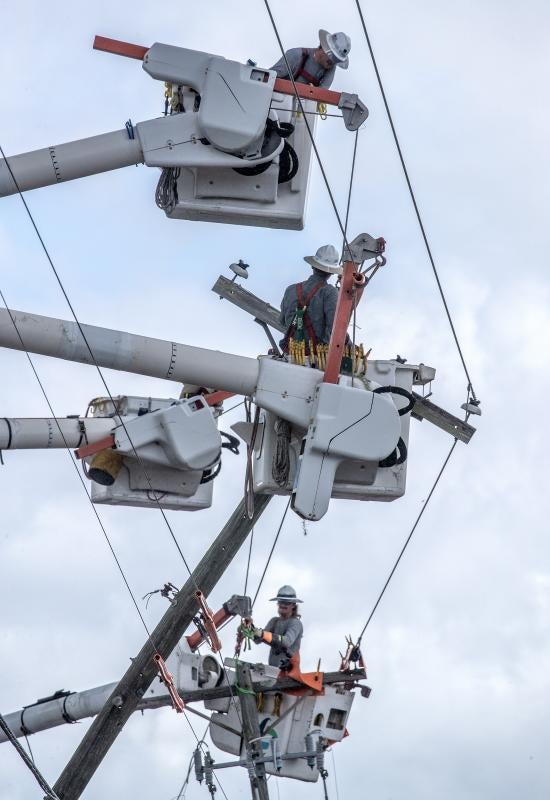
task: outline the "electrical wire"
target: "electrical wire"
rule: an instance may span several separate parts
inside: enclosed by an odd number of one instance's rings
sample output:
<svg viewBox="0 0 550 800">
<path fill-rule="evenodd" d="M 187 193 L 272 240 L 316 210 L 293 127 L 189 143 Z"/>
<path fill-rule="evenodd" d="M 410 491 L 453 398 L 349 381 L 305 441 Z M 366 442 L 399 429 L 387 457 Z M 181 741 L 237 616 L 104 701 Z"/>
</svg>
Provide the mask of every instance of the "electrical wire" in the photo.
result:
<svg viewBox="0 0 550 800">
<path fill-rule="evenodd" d="M 116 410 L 116 405 L 106 380 L 89 343 L 62 281 L 30 209 L 21 190 L 1 145 L 0 152 L 16 188 L 19 196 L 40 243 L 57 282 L 74 319 L 86 347 L 108 395 Z M 189 575 L 195 583 L 197 589 L 199 589 L 194 580 L 193 575 L 164 510 L 160 504 L 159 500 L 154 492 L 151 481 L 143 463 L 133 444 L 123 419 L 119 416 L 118 418 L 127 436 L 135 456 L 149 485 L 152 498 L 156 503 L 171 536 Z"/>
<path fill-rule="evenodd" d="M 477 399 L 466 363 L 445 296 L 420 212 L 404 158 L 392 115 L 389 106 L 372 46 L 359 0 L 355 0 L 356 5 L 378 83 L 384 105 L 405 178 L 425 246 L 448 320 L 464 371 L 468 382 L 468 386 L 474 400 Z"/>
<path fill-rule="evenodd" d="M 342 234 L 345 247 L 349 249 L 349 245 L 347 241 L 346 231 L 341 219 L 326 173 L 325 169 L 316 144 L 311 127 L 306 115 L 302 100 L 298 92 L 292 70 L 289 65 L 285 50 L 275 21 L 269 4 L 269 0 L 263 0 L 284 60 L 287 70 L 289 78 L 293 86 L 297 103 L 303 116 L 304 120 L 319 167 L 339 226 Z"/>
<path fill-rule="evenodd" d="M 458 440 L 455 439 L 440 469 L 427 497 L 422 506 L 400 552 L 378 597 L 357 640 L 357 645 L 359 648 L 363 636 L 379 605 L 385 592 L 388 587 L 406 549 L 430 501 L 442 475 L 447 466 L 457 444 Z"/>
<path fill-rule="evenodd" d="M 250 541 L 248 554 L 244 584 L 243 595 L 246 595 L 248 584 L 249 574 L 251 559 L 252 550 L 253 546 L 254 528 L 252 528 L 250 536 Z"/>
<path fill-rule="evenodd" d="M 291 497 L 290 497 L 284 511 L 272 546 L 268 557 L 252 602 L 252 608 L 254 606 L 262 585 L 279 537 L 288 511 L 291 503 Z"/>
<path fill-rule="evenodd" d="M 142 614 L 135 596 L 130 586 L 120 562 L 110 540 L 109 536 L 96 508 L 92 501 L 91 497 L 75 459 L 67 442 L 47 393 L 32 359 L 25 345 L 18 327 L 1 289 L 0 291 L 0 297 L 7 311 L 23 349 L 48 407 L 56 424 L 68 454 L 100 527 L 123 580 L 145 630 L 152 643 L 150 632 Z"/>
<path fill-rule="evenodd" d="M 51 800 L 61 800 L 55 792 L 49 785 L 33 761 L 27 754 L 16 738 L 2 715 L 0 713 L 0 728 L 18 753 L 25 764 L 34 776 L 41 788 Z"/>
<path fill-rule="evenodd" d="M 342 244 L 342 251 L 344 251 L 345 243 L 345 237 L 347 233 L 349 217 L 351 198 L 355 168 L 358 140 L 359 130 L 356 130 L 355 136 L 351 167 L 346 209 L 344 228 L 344 240 Z"/>
</svg>

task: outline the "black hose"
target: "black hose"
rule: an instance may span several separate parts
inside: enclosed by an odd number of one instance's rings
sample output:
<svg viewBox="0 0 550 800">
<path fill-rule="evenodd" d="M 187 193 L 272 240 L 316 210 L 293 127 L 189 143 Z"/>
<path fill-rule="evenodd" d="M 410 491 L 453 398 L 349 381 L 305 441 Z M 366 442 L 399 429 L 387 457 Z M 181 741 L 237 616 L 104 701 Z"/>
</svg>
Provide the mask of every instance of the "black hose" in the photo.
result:
<svg viewBox="0 0 550 800">
<path fill-rule="evenodd" d="M 221 470 L 222 464 L 221 458 L 216 466 L 213 470 L 208 469 L 204 471 L 200 483 L 201 485 L 210 482 L 216 478 L 219 474 Z"/>
<path fill-rule="evenodd" d="M 386 458 L 379 462 L 379 467 L 386 468 L 400 465 L 407 459 L 407 448 L 404 441 L 400 436 L 396 449 Z"/>
<path fill-rule="evenodd" d="M 279 172 L 278 183 L 281 184 L 285 183 L 293 179 L 297 173 L 299 165 L 298 157 L 296 152 L 289 142 L 285 142 L 283 149 L 280 154 L 279 159 Z"/>
<path fill-rule="evenodd" d="M 240 440 L 236 437 L 223 431 L 220 431 L 220 435 L 228 440 L 222 443 L 221 447 L 229 450 L 236 455 L 239 455 Z"/>
<path fill-rule="evenodd" d="M 400 387 L 394 386 L 384 386 L 373 389 L 373 392 L 378 394 L 389 393 L 400 395 L 408 399 L 409 401 L 408 405 L 398 410 L 399 416 L 403 416 L 411 412 L 416 402 L 412 393 Z"/>
</svg>

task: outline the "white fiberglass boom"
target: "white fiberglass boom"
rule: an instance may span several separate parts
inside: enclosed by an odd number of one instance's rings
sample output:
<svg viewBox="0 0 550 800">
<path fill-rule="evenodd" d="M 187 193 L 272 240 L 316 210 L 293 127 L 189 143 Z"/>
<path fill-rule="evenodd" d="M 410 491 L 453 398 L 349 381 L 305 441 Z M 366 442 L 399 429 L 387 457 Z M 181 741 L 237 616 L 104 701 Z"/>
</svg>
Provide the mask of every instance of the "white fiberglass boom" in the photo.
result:
<svg viewBox="0 0 550 800">
<path fill-rule="evenodd" d="M 77 324 L 69 321 L 17 311 L 0 309 L 0 346 L 16 350 L 22 350 L 86 364 L 96 364 L 102 367 L 205 387 L 211 387 L 248 396 L 254 392 L 258 377 L 258 360 L 226 353 L 84 324 L 80 326 L 85 337 L 85 341 Z"/>
<path fill-rule="evenodd" d="M 258 449 L 253 450 L 258 469 L 255 487 L 259 492 L 292 494 L 292 509 L 305 519 L 318 520 L 326 513 L 331 497 L 379 500 L 391 500 L 404 495 L 410 413 L 415 403 L 411 387 L 428 383 L 436 376 L 434 368 L 395 361 L 372 360 L 364 364 L 366 371 L 361 377 L 340 376 L 338 383 L 326 382 L 323 372 L 267 356 L 255 359 L 112 330 L 16 311 L 0 311 L 0 346 L 43 354 L 68 360 L 141 374 L 252 397 L 262 412 Z M 166 400 L 166 407 L 138 417 L 113 430 L 114 439 L 104 446 L 131 460 L 134 445 L 142 454 L 143 461 L 159 464 L 158 444 L 163 442 L 162 467 L 193 469 L 197 480 L 209 462 L 202 446 L 210 442 L 199 430 L 199 420 L 209 424 L 212 446 L 219 447 L 219 435 L 207 409 L 200 407 L 196 425 L 191 418 L 183 419 L 184 410 Z M 281 441 L 277 420 L 285 420 L 291 426 Z M 164 473 L 154 491 L 171 491 Z M 169 433 L 175 415 L 181 423 L 181 435 Z M 45 441 L 49 420 L 37 434 Z M 136 480 L 128 489 L 148 490 Z M 287 451 L 284 464 L 278 460 L 285 447 Z M 74 423 L 69 423 L 69 434 L 76 435 Z M 9 430 L 3 430 L 3 441 L 9 437 Z M 198 453 L 202 459 L 197 465 L 193 459 Z M 191 399 L 176 403 L 193 404 Z M 117 502 L 111 498 L 100 502 Z"/>
<path fill-rule="evenodd" d="M 0 197 L 142 163 L 163 169 L 156 193 L 156 203 L 168 217 L 302 230 L 308 189 L 312 144 L 316 121 L 316 100 L 339 105 L 347 129 L 356 130 L 368 116 L 368 111 L 357 96 L 301 85 L 297 92 L 304 98 L 298 101 L 291 83 L 277 79 L 275 72 L 203 52 L 157 43 L 147 48 L 96 37 L 96 48 L 142 60 L 143 69 L 155 79 L 165 81 L 170 98 L 164 116 L 133 124 L 129 119 L 124 129 L 0 159 Z M 312 117 L 306 124 L 302 110 Z"/>
</svg>

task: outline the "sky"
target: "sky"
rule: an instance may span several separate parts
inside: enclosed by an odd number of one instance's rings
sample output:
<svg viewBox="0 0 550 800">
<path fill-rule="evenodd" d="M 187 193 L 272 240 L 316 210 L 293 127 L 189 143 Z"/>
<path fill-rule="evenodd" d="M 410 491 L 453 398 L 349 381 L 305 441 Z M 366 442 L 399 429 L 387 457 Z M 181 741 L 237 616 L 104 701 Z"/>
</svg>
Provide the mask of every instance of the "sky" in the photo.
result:
<svg viewBox="0 0 550 800">
<path fill-rule="evenodd" d="M 548 97 L 550 12 L 545 2 L 388 2 L 364 3 L 364 13 L 415 191 L 483 414 L 471 444 L 459 445 L 363 640 L 371 699 L 356 698 L 348 725 L 351 735 L 328 758 L 330 800 L 367 796 L 376 800 L 547 799 L 549 790 L 550 593 L 548 459 L 541 431 L 550 376 L 548 259 L 549 129 Z M 303 258 L 330 241 L 340 247 L 339 228 L 317 165 L 313 166 L 305 230 L 297 232 L 168 220 L 153 202 L 157 171 L 134 167 L 27 193 L 27 200 L 81 321 L 255 357 L 266 349 L 262 331 L 248 317 L 209 291 L 216 278 L 240 257 L 251 265 L 247 288 L 277 306 L 286 285 L 308 276 Z M 66 452 L 7 452 L 0 473 L 2 516 L 0 531 L 0 711 L 10 713 L 58 689 L 85 689 L 117 679 L 140 648 L 145 633 Z M 270 66 L 281 55 L 263 4 L 207 2 L 194 6 L 165 2 L 74 3 L 22 1 L 3 6 L 0 58 L 0 143 L 8 155 L 121 128 L 129 117 L 135 122 L 157 116 L 163 108 L 163 87 L 144 73 L 138 62 L 92 51 L 95 33 L 145 45 L 160 41 Z M 361 339 L 375 358 L 402 356 L 437 367 L 433 400 L 455 414 L 466 397 L 466 383 L 413 212 L 353 0 L 300 4 L 273 0 L 272 7 L 284 46 L 314 46 L 318 27 L 347 31 L 353 40 L 349 70 L 338 72 L 333 88 L 358 93 L 371 111 L 360 133 L 349 224 L 350 237 L 365 231 L 386 238 L 388 263 L 368 288 L 358 312 Z M 323 521 L 305 526 L 289 513 L 256 606 L 257 623 L 269 618 L 277 586 L 291 582 L 304 600 L 302 664 L 335 670 L 347 635 L 358 636 L 451 444 L 444 432 L 412 420 L 406 497 L 391 504 L 334 501 Z M 155 800 L 176 798 L 195 742 L 184 718 L 165 709 L 132 717 L 83 795 L 91 800 L 119 795 Z M 99 508 L 99 513 L 148 624 L 154 626 L 167 607 L 156 595 L 146 608 L 139 598 L 169 580 L 181 586 L 187 574 L 160 514 L 154 510 Z M 14 309 L 68 318 L 69 311 L 18 197 L 0 204 L 0 287 Z M 192 515 L 167 513 L 188 562 L 196 564 L 243 495 L 244 459 L 226 455 L 211 509 Z M 84 412 L 89 400 L 104 392 L 93 368 L 36 356 L 33 360 L 57 416 Z M 24 354 L 0 350 L 2 416 L 50 415 Z M 338 119 L 318 124 L 317 143 L 340 213 L 345 210 L 354 138 Z M 34 735 L 30 740 L 36 762 L 52 785 L 90 724 L 85 722 Z M 0 745 L 0 800 L 34 800 L 43 794 L 11 746 Z M 255 591 L 284 508 L 285 498 L 274 498 L 255 530 L 249 584 Z M 175 397 L 179 385 L 105 370 L 111 393 Z M 244 588 L 247 553 L 244 548 L 208 600 L 214 609 Z M 272 798 L 320 798 L 321 786 L 271 781 Z M 228 798 L 249 796 L 246 772 L 226 769 L 221 777 Z M 194 780 L 184 796 L 190 800 L 208 796 Z M 235 625 L 224 630 L 224 651 L 233 649 Z M 241 418 L 241 409 L 225 416 L 226 428 Z"/>
</svg>

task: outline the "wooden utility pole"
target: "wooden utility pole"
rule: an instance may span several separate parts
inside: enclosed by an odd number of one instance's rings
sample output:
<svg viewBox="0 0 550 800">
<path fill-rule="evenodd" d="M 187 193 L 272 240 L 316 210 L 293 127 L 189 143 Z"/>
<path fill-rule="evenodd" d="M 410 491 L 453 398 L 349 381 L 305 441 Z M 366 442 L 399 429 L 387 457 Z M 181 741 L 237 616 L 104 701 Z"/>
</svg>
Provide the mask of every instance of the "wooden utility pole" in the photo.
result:
<svg viewBox="0 0 550 800">
<path fill-rule="evenodd" d="M 239 703 L 241 712 L 243 736 L 247 752 L 247 757 L 251 757 L 255 767 L 256 777 L 250 776 L 250 780 L 252 795 L 252 800 L 269 800 L 269 794 L 266 777 L 265 764 L 256 762 L 263 755 L 260 738 L 261 734 L 259 726 L 255 695 L 250 672 L 250 666 L 245 663 L 239 662 L 237 666 L 237 678 L 239 690 Z"/>
<path fill-rule="evenodd" d="M 61 800 L 78 800 L 98 767 L 130 716 L 137 708 L 143 696 L 157 675 L 157 667 L 153 660 L 154 653 L 159 653 L 165 660 L 175 648 L 190 624 L 197 610 L 196 591 L 198 587 L 207 597 L 223 574 L 261 515 L 272 496 L 255 494 L 253 519 L 249 519 L 246 513 L 244 500 L 240 502 L 229 520 L 175 598 L 174 602 L 158 624 L 94 721 L 54 786 L 54 790 Z"/>
</svg>

